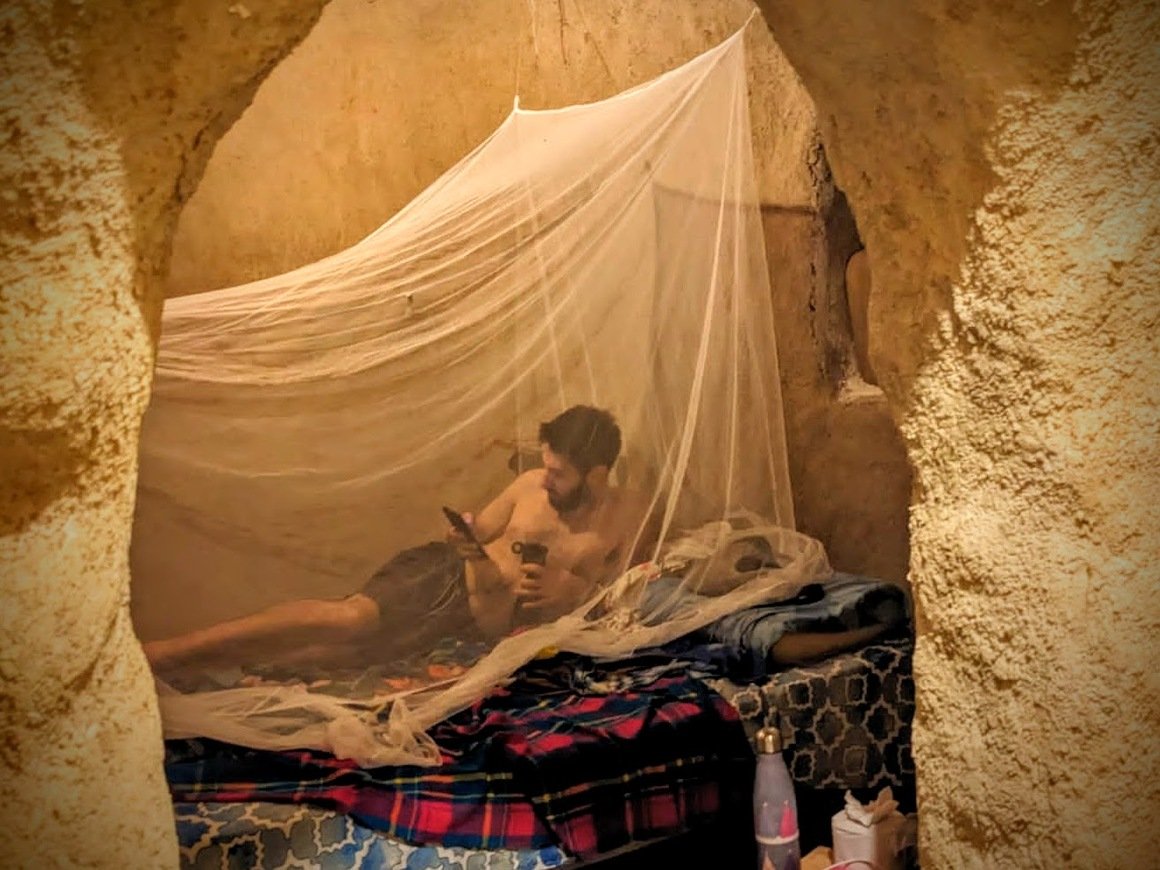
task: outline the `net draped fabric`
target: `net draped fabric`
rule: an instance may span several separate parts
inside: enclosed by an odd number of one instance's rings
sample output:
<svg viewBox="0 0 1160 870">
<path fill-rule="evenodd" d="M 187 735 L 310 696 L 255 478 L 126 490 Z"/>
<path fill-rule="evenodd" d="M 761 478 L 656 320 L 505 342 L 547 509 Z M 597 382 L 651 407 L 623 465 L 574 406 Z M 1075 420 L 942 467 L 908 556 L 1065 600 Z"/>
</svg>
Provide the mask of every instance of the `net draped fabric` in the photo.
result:
<svg viewBox="0 0 1160 870">
<path fill-rule="evenodd" d="M 192 691 L 161 683 L 162 714 L 168 736 L 202 735 L 263 748 L 315 747 L 369 764 L 438 762 L 427 728 L 470 703 L 546 647 L 610 656 L 671 639 L 739 608 L 788 594 L 829 572 L 821 545 L 793 530 L 772 304 L 752 160 L 743 31 L 676 70 L 604 101 L 537 112 L 516 107 L 493 134 L 385 224 L 348 250 L 283 275 L 166 302 L 151 403 L 143 425 L 138 502 L 132 557 L 135 620 L 145 639 L 187 631 L 295 598 L 337 598 L 357 591 L 392 553 L 444 536 L 443 504 L 475 510 L 504 489 L 537 453 L 537 425 L 574 404 L 611 410 L 623 433 L 624 448 L 611 473 L 615 485 L 642 495 L 658 533 L 649 563 L 599 587 L 576 611 L 497 640 L 465 672 L 423 688 L 344 695 L 270 684 Z M 757 536 L 774 559 L 709 590 L 704 578 L 731 567 L 736 545 Z M 660 605 L 647 595 L 650 579 L 662 570 L 685 578 Z"/>
</svg>

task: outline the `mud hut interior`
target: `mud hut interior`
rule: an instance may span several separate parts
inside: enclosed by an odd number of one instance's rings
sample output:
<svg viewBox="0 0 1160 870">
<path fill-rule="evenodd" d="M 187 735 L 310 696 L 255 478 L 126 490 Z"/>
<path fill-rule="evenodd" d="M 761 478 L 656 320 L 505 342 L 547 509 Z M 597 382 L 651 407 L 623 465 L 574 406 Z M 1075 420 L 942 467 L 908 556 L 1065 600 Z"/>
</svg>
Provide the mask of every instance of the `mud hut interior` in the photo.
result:
<svg viewBox="0 0 1160 870">
<path fill-rule="evenodd" d="M 776 330 L 775 403 L 743 419 L 777 420 L 784 521 L 821 547 L 838 575 L 876 578 L 908 602 L 906 748 L 923 867 L 1141 866 L 1160 846 L 1150 815 L 1160 803 L 1157 541 L 1157 225 L 1158 9 L 1122 0 L 1015 7 L 987 2 L 816 4 L 739 0 L 485 0 L 329 0 L 157 0 L 129 5 L 19 1 L 5 7 L 3 240 L 0 547 L 4 604 L 0 616 L 0 789 L 6 820 L 0 842 L 15 866 L 174 866 L 191 859 L 176 830 L 157 685 L 142 646 L 222 617 L 221 594 L 158 595 L 132 555 L 149 531 L 138 492 L 142 434 L 169 309 L 192 297 L 309 268 L 372 237 L 503 127 L 513 110 L 592 106 L 648 84 L 741 34 L 754 222 L 733 228 L 764 260 L 756 281 Z M 800 827 L 829 835 L 829 816 L 807 819 L 804 799 Z M 272 598 L 238 591 L 244 605 L 267 606 Z"/>
</svg>

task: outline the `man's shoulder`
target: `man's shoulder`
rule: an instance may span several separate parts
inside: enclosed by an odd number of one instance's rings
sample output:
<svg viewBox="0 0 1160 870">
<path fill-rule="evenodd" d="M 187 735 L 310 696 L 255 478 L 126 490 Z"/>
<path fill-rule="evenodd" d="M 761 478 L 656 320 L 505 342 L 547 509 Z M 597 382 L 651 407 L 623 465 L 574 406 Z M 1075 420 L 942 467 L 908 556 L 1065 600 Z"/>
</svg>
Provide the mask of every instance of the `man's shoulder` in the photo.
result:
<svg viewBox="0 0 1160 870">
<path fill-rule="evenodd" d="M 523 472 L 516 477 L 511 485 L 512 489 L 518 491 L 532 491 L 541 488 L 544 480 L 545 472 L 544 468 L 535 468 Z"/>
</svg>

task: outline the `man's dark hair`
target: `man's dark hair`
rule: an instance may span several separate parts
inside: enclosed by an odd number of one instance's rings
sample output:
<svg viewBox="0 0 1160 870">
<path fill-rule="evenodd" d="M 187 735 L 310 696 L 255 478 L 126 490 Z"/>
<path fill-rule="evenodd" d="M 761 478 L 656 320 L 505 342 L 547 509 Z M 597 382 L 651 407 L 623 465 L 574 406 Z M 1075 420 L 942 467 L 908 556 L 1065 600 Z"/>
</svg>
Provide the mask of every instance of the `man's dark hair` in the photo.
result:
<svg viewBox="0 0 1160 870">
<path fill-rule="evenodd" d="M 539 440 L 554 452 L 563 456 L 583 474 L 595 467 L 602 465 L 611 469 L 619 454 L 621 447 L 621 433 L 613 415 L 607 411 L 590 406 L 578 405 L 568 409 L 550 421 L 540 425 Z"/>
</svg>

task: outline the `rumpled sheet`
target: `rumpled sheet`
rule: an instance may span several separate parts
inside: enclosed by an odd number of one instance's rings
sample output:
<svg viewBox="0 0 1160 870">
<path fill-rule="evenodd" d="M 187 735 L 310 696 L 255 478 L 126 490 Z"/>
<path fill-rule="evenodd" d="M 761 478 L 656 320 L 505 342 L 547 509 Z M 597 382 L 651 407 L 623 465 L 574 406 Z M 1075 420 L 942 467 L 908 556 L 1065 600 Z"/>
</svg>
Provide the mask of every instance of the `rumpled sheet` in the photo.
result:
<svg viewBox="0 0 1160 870">
<path fill-rule="evenodd" d="M 712 820 L 721 812 L 745 811 L 750 799 L 753 756 L 736 711 L 683 664 L 672 659 L 599 665 L 581 656 L 569 655 L 531 664 L 512 682 L 431 730 L 445 762 L 438 768 L 401 767 L 366 769 L 315 751 L 265 752 L 203 740 L 171 741 L 167 748 L 167 774 L 175 801 L 305 801 L 348 815 L 362 825 L 409 842 L 477 849 L 538 849 L 556 844 L 584 859 L 632 842 L 670 835 Z"/>
</svg>

